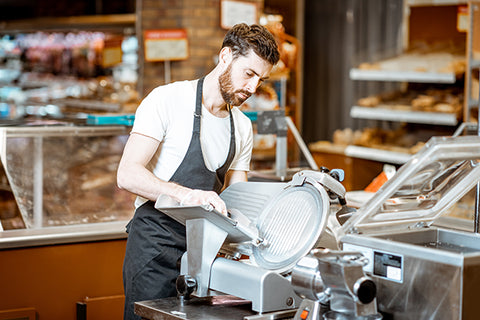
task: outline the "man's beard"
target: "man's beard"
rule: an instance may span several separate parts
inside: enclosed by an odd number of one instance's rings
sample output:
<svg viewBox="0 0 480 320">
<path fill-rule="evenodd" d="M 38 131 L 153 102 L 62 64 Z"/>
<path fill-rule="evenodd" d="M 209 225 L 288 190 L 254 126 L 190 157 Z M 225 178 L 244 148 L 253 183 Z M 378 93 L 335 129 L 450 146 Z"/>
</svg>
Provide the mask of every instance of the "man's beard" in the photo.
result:
<svg viewBox="0 0 480 320">
<path fill-rule="evenodd" d="M 220 75 L 219 80 L 219 86 L 221 94 L 225 102 L 233 106 L 239 106 L 246 100 L 251 96 L 251 93 L 245 90 L 239 90 L 235 91 L 232 83 L 231 70 L 231 63 L 224 72 Z M 246 95 L 246 98 L 239 96 L 238 93 Z"/>
</svg>

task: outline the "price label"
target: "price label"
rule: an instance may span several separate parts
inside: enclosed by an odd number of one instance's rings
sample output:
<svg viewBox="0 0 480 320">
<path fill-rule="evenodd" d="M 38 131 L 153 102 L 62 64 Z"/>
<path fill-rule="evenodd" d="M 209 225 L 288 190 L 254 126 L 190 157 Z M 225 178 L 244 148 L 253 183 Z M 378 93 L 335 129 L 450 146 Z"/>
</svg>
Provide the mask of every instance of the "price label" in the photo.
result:
<svg viewBox="0 0 480 320">
<path fill-rule="evenodd" d="M 458 6 L 457 11 L 457 31 L 462 32 L 467 32 L 469 28 L 469 17 L 468 6 L 467 6 L 461 5 L 463 6 Z"/>
</svg>

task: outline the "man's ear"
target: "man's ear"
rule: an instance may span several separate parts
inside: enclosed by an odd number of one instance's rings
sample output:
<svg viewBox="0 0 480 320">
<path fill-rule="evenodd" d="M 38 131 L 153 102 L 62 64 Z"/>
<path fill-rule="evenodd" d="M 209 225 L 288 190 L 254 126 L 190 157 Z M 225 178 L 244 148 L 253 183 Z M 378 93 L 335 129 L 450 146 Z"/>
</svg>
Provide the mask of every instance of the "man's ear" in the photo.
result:
<svg viewBox="0 0 480 320">
<path fill-rule="evenodd" d="M 225 65 L 229 65 L 233 59 L 233 55 L 232 51 L 230 47 L 223 47 L 220 52 L 219 55 L 219 62 Z"/>
</svg>

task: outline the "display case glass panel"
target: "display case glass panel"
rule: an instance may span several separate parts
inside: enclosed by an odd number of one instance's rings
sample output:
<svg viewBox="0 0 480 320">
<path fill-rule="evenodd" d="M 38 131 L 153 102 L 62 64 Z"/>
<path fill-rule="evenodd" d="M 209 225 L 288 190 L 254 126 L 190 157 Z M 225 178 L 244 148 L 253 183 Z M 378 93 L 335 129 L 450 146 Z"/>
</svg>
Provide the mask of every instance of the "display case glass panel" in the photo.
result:
<svg viewBox="0 0 480 320">
<path fill-rule="evenodd" d="M 133 214 L 134 195 L 116 187 L 116 171 L 129 131 L 127 127 L 119 126 L 106 127 L 96 126 L 58 125 L 60 126 L 8 127 L 0 128 L 0 155 L 2 166 L 0 176 L 2 204 L 5 210 L 0 211 L 1 225 L 4 230 L 24 228 L 41 228 L 51 226 L 71 225 L 124 220 L 129 220 Z"/>
</svg>

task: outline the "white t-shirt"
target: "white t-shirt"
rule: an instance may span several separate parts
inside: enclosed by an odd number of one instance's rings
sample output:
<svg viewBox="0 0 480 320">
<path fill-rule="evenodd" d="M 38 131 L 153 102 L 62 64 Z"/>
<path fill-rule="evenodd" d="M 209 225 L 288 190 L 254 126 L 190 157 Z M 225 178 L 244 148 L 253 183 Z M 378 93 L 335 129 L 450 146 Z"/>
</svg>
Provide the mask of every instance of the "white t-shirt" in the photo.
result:
<svg viewBox="0 0 480 320">
<path fill-rule="evenodd" d="M 193 81 L 180 81 L 155 88 L 141 103 L 136 112 L 134 124 L 131 132 L 148 136 L 160 141 L 160 145 L 148 166 L 155 176 L 167 182 L 173 175 L 184 158 L 192 137 L 194 114 L 195 109 L 197 80 Z M 224 164 L 228 154 L 230 143 L 230 116 L 220 118 L 213 115 L 202 105 L 202 113 L 200 133 L 200 138 L 205 164 L 208 169 L 214 171 Z M 236 148 L 235 155 L 229 169 L 234 170 L 248 171 L 250 163 L 253 142 L 252 125 L 250 119 L 243 114 L 238 108 L 234 106 L 232 113 L 234 119 Z"/>
</svg>

